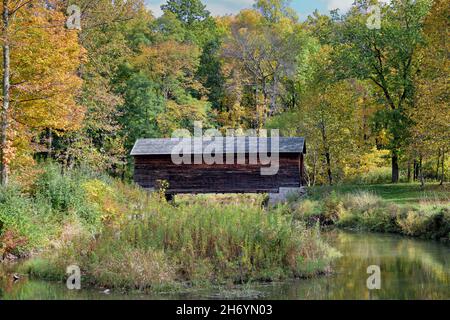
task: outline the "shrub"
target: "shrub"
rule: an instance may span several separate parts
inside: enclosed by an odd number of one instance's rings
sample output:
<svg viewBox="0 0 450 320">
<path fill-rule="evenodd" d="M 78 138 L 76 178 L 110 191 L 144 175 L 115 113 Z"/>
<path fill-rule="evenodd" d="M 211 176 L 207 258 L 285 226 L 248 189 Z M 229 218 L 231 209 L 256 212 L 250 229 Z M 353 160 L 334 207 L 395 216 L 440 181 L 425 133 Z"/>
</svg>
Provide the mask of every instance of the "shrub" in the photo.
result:
<svg viewBox="0 0 450 320">
<path fill-rule="evenodd" d="M 107 225 L 115 225 L 120 223 L 123 218 L 125 213 L 118 200 L 118 197 L 115 190 L 114 191 L 113 186 L 109 185 L 104 182 L 97 179 L 87 181 L 81 186 L 85 193 L 86 200 L 91 204 L 95 211 L 99 212 L 99 216 L 103 223 Z"/>
<path fill-rule="evenodd" d="M 305 199 L 293 204 L 293 216 L 295 220 L 304 221 L 310 226 L 314 225 L 322 220 L 321 216 L 322 216 L 323 211 L 322 207 L 318 201 L 308 200 L 310 199 Z"/>
<path fill-rule="evenodd" d="M 345 209 L 343 203 L 341 199 L 342 197 L 338 194 L 333 191 L 324 201 L 324 211 L 323 218 L 321 222 L 321 224 L 327 225 L 331 225 L 336 223 L 340 218 L 341 216 L 345 215 Z"/>
<path fill-rule="evenodd" d="M 75 170 L 63 173 L 60 166 L 51 163 L 46 165 L 43 173 L 38 177 L 33 190 L 33 195 L 36 201 L 39 205 L 47 208 L 46 214 L 49 215 L 61 225 L 66 219 L 73 215 L 79 218 L 94 232 L 100 228 L 100 220 L 101 213 L 98 208 L 90 202 L 87 196 L 86 191 L 82 186 L 84 181 L 87 181 L 89 178 L 86 174 Z"/>
<path fill-rule="evenodd" d="M 404 233 L 411 236 L 431 238 L 432 239 L 438 239 L 445 238 L 449 239 L 450 231 L 450 211 L 448 208 L 436 206 L 432 207 L 420 207 L 419 210 L 411 208 L 406 209 L 405 211 L 397 217 L 397 222 Z"/>
<path fill-rule="evenodd" d="M 63 174 L 59 166 L 52 164 L 47 164 L 43 173 L 38 178 L 34 187 L 33 194 L 37 199 L 48 202 L 52 210 L 59 213 L 67 213 L 84 200 L 78 184 L 74 180 L 69 173 Z"/>
<path fill-rule="evenodd" d="M 7 254 L 12 254 L 16 252 L 15 250 L 26 245 L 28 241 L 28 239 L 23 236 L 21 236 L 15 231 L 11 229 L 8 229 L 0 235 L 0 256 L 4 259 L 5 259 Z"/>
<path fill-rule="evenodd" d="M 372 193 L 364 191 L 359 191 L 348 194 L 344 197 L 344 208 L 349 213 L 340 219 L 338 223 L 341 227 L 343 225 L 356 227 L 370 231 L 379 232 L 393 232 L 397 231 L 395 206 L 390 206 L 384 202 L 381 198 Z"/>
<path fill-rule="evenodd" d="M 42 228 L 40 228 L 39 219 L 36 208 L 30 198 L 20 192 L 18 188 L 14 186 L 0 188 L 0 225 L 1 249 L 2 253 L 9 253 L 22 255 L 33 248 L 41 244 L 43 240 Z"/>
</svg>

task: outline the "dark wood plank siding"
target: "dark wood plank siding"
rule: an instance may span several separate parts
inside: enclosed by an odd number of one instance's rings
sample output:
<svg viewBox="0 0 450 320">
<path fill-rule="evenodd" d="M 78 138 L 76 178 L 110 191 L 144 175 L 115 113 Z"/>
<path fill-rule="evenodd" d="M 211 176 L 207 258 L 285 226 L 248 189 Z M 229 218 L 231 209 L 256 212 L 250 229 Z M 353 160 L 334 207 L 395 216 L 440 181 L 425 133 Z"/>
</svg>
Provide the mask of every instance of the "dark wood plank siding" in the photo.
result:
<svg viewBox="0 0 450 320">
<path fill-rule="evenodd" d="M 148 156 L 135 156 L 135 164 L 134 179 L 137 184 L 144 188 L 155 188 L 158 180 L 165 180 L 169 182 L 169 186 L 168 193 L 245 193 L 268 192 L 278 192 L 280 187 L 300 187 L 303 180 L 302 173 L 302 156 L 299 154 L 280 154 L 280 166 L 278 174 L 274 176 L 265 176 L 261 175 L 261 164 L 255 165 L 249 165 L 247 157 L 247 164 L 243 165 L 237 164 L 230 165 L 226 164 L 218 164 L 210 165 L 202 164 L 200 165 L 190 164 L 177 165 L 172 162 L 170 155 Z"/>
</svg>

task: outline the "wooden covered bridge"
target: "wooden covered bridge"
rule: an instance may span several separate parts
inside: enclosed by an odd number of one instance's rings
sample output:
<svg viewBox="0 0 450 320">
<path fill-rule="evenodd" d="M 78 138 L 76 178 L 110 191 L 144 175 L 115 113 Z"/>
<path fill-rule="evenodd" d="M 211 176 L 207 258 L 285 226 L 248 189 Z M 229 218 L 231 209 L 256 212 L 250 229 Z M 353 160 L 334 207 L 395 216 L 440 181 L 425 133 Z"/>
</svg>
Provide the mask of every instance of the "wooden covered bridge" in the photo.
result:
<svg viewBox="0 0 450 320">
<path fill-rule="evenodd" d="M 293 189 L 304 186 L 304 156 L 306 152 L 305 138 L 277 138 L 275 151 L 273 138 L 232 137 L 219 140 L 199 138 L 185 139 L 184 149 L 179 147 L 183 139 L 179 138 L 165 139 L 143 139 L 137 141 L 131 153 L 134 158 L 134 179 L 137 184 L 146 189 L 151 190 L 157 189 L 161 181 L 168 181 L 168 187 L 166 191 L 168 195 L 183 194 L 218 193 L 279 193 L 282 188 Z M 219 142 L 219 148 L 215 148 L 212 155 L 217 159 L 224 159 L 211 164 L 203 158 L 212 142 Z M 263 170 L 271 166 L 278 166 L 272 174 L 262 174 Z M 177 159 L 184 156 L 184 163 L 175 163 L 174 154 Z M 266 163 L 268 158 L 273 160 L 271 164 Z"/>
</svg>

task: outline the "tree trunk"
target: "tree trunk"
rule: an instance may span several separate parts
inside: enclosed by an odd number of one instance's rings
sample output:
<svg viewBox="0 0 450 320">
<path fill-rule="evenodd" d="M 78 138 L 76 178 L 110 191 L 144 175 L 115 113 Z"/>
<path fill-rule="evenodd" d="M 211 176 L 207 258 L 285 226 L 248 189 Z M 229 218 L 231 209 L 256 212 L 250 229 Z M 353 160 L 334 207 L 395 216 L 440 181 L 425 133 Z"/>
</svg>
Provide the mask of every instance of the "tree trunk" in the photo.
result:
<svg viewBox="0 0 450 320">
<path fill-rule="evenodd" d="M 322 140 L 324 149 L 324 154 L 326 162 L 327 170 L 327 174 L 330 186 L 334 185 L 333 184 L 333 180 L 331 166 L 331 156 L 328 145 L 327 140 L 327 138 L 324 121 L 320 125 L 321 132 L 322 136 Z"/>
<path fill-rule="evenodd" d="M 48 129 L 48 136 L 47 140 L 48 146 L 47 154 L 47 158 L 50 159 L 52 158 L 53 138 L 53 136 L 52 129 Z"/>
<path fill-rule="evenodd" d="M 412 181 L 411 166 L 411 160 L 408 160 L 407 176 L 407 180 L 410 184 Z"/>
<path fill-rule="evenodd" d="M 330 186 L 334 185 L 333 184 L 333 180 L 331 168 L 331 157 L 329 152 L 326 152 L 325 154 L 327 166 L 327 173 Z"/>
<path fill-rule="evenodd" d="M 445 180 L 445 151 L 442 152 L 441 171 L 442 169 L 441 174 L 442 172 L 441 176 L 441 180 L 440 185 L 442 186 L 444 184 Z"/>
<path fill-rule="evenodd" d="M 420 158 L 419 170 L 419 174 L 421 186 L 422 190 L 425 186 L 425 180 L 423 174 L 422 159 L 422 155 Z"/>
<path fill-rule="evenodd" d="M 317 169 L 317 156 L 314 157 L 313 171 L 313 175 L 312 186 L 315 186 L 316 185 Z"/>
<path fill-rule="evenodd" d="M 2 185 L 8 185 L 8 163 L 6 158 L 7 140 L 7 136 L 9 121 L 10 92 L 10 49 L 8 36 L 9 22 L 9 7 L 8 9 L 9 1 L 7 0 L 3 0 L 3 28 L 4 43 L 2 47 L 3 51 L 3 98 L 1 122 L 1 137 L 0 141 L 1 147 L 0 159 L 1 169 L 0 177 Z"/>
<path fill-rule="evenodd" d="M 395 151 L 392 156 L 392 183 L 398 183 L 399 181 L 399 170 L 398 155 Z"/>
<path fill-rule="evenodd" d="M 441 165 L 440 167 L 441 154 L 441 150 L 439 148 L 438 152 L 437 163 L 436 170 L 435 179 L 438 180 L 439 180 L 439 173 L 440 169 Z"/>
<path fill-rule="evenodd" d="M 413 181 L 417 181 L 418 176 L 417 171 L 417 161 L 418 160 L 414 159 L 413 164 Z"/>
</svg>

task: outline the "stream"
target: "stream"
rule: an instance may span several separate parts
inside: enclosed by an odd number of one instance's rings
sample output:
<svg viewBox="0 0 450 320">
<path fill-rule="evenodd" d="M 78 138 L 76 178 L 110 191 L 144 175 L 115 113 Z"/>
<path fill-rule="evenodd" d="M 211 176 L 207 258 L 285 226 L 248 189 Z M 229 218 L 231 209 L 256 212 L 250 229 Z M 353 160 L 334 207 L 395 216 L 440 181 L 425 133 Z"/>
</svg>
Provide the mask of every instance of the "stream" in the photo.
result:
<svg viewBox="0 0 450 320">
<path fill-rule="evenodd" d="M 0 300 L 5 299 L 90 299 L 101 300 L 112 299 L 116 300 L 141 299 L 269 299 L 277 300 L 316 299 L 336 300 L 348 299 L 352 300 L 381 299 L 450 299 L 450 246 L 437 242 L 413 239 L 395 235 L 333 231 L 325 235 L 333 246 L 341 252 L 342 256 L 333 263 L 333 275 L 263 284 L 255 284 L 215 289 L 205 289 L 186 292 L 150 294 L 130 293 L 126 294 L 112 290 L 109 294 L 103 293 L 101 289 L 83 288 L 78 291 L 71 291 L 66 288 L 65 284 L 38 280 L 30 280 L 25 277 L 15 282 L 11 279 L 15 268 L 0 265 L 0 274 L 5 279 L 0 279 Z M 368 277 L 367 268 L 372 265 L 380 266 L 381 273 L 381 290 L 368 290 L 366 283 Z"/>
</svg>

